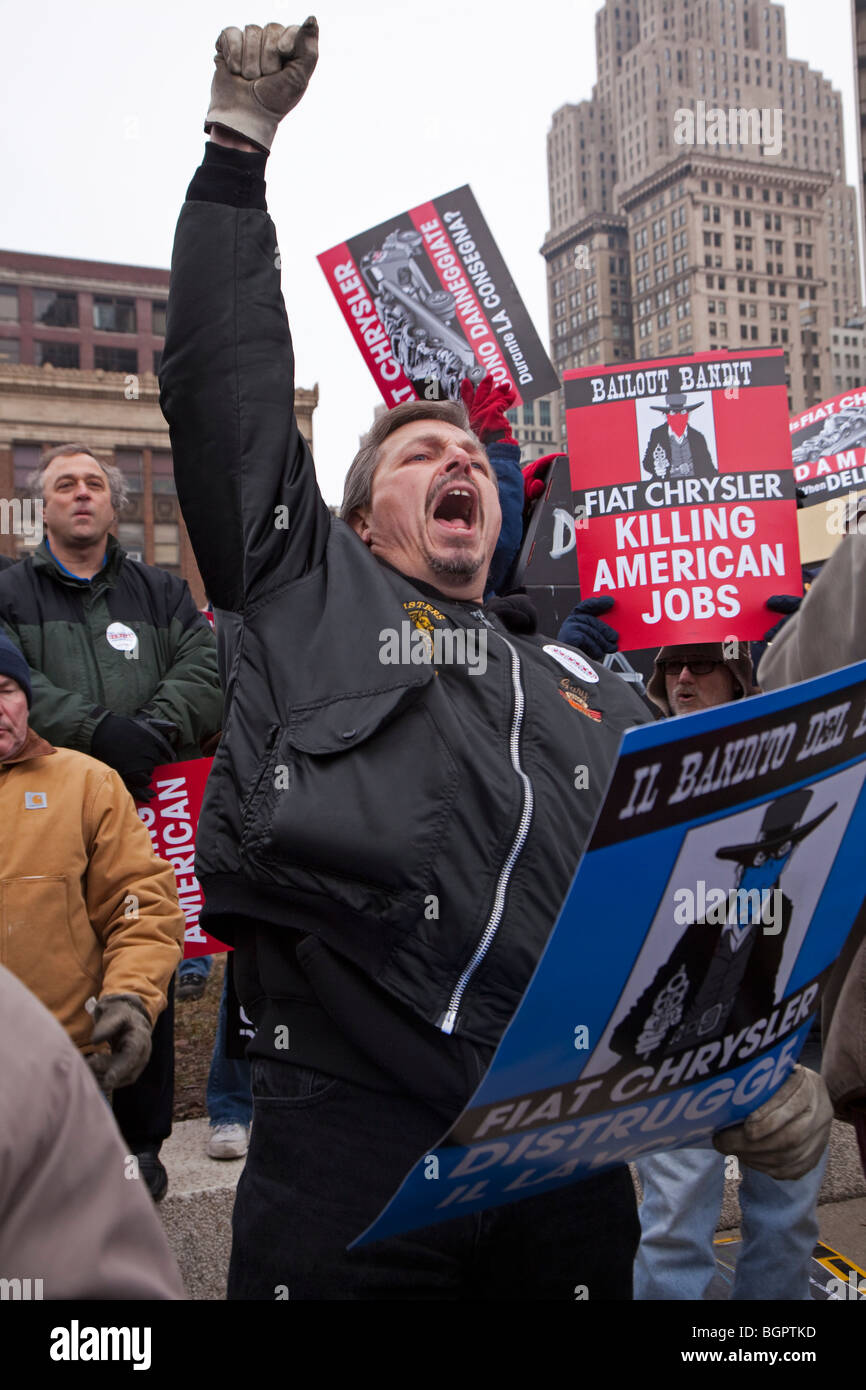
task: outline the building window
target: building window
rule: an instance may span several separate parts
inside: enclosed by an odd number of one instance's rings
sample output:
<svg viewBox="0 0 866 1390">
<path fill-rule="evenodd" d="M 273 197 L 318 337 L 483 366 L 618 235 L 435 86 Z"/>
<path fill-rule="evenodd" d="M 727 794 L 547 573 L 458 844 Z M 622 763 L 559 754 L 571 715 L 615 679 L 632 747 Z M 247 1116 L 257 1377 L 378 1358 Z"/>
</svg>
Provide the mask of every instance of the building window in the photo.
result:
<svg viewBox="0 0 866 1390">
<path fill-rule="evenodd" d="M 97 345 L 94 349 L 94 365 L 96 369 L 113 372 L 136 373 L 138 369 L 138 355 L 136 349 L 131 349 Z"/>
<path fill-rule="evenodd" d="M 542 399 L 539 403 L 539 423 L 541 427 L 551 427 L 551 406 L 549 401 Z"/>
<path fill-rule="evenodd" d="M 176 490 L 173 469 L 172 456 L 169 451 L 153 450 L 152 455 L 152 488 L 154 493 L 164 493 L 175 494 Z"/>
<path fill-rule="evenodd" d="M 159 373 L 161 366 L 162 350 L 154 350 L 152 355 L 153 359 L 153 374 L 156 375 Z"/>
<path fill-rule="evenodd" d="M 118 540 L 123 549 L 142 560 L 144 559 L 145 549 L 144 523 L 140 522 L 119 522 L 118 527 Z"/>
<path fill-rule="evenodd" d="M 137 332 L 136 308 L 134 299 L 125 297 L 94 295 L 93 310 L 94 329 L 122 333 L 133 333 Z"/>
<path fill-rule="evenodd" d="M 179 528 L 177 523 L 159 523 L 154 525 L 154 561 L 156 565 L 175 566 L 179 565 Z"/>
<path fill-rule="evenodd" d="M 154 301 L 152 304 L 152 333 L 157 336 L 164 336 L 166 329 L 166 302 L 158 302 Z"/>
<path fill-rule="evenodd" d="M 17 322 L 19 318 L 18 292 L 16 288 L 10 287 L 0 287 L 0 322 Z"/>
<path fill-rule="evenodd" d="M 80 364 L 78 343 L 60 343 L 35 341 L 34 346 L 34 360 L 36 365 L 50 365 L 54 367 L 71 368 L 78 368 Z"/>
<path fill-rule="evenodd" d="M 78 305 L 78 297 L 76 293 L 47 290 L 33 290 L 33 318 L 35 322 L 54 327 L 77 327 L 79 322 Z"/>
<path fill-rule="evenodd" d="M 20 343 L 18 339 L 12 338 L 0 338 L 0 363 L 5 363 L 16 364 L 20 362 Z"/>
<path fill-rule="evenodd" d="M 523 405 L 523 422 L 524 426 L 531 426 L 535 424 L 534 403 L 530 402 Z"/>
<path fill-rule="evenodd" d="M 132 450 L 116 449 L 114 459 L 114 463 L 123 473 L 129 493 L 142 493 L 142 453 L 138 450 Z"/>
<path fill-rule="evenodd" d="M 12 451 L 13 465 L 13 485 L 17 491 L 27 491 L 31 488 L 30 477 L 39 466 L 42 449 L 37 445 L 13 445 Z"/>
</svg>

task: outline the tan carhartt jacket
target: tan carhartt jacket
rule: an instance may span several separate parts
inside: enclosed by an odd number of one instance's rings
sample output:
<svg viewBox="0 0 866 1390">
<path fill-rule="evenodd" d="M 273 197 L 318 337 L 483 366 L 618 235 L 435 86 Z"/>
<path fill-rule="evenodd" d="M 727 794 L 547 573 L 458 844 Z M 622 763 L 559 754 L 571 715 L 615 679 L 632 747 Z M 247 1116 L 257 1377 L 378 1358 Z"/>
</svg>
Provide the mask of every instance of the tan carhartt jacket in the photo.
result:
<svg viewBox="0 0 866 1390">
<path fill-rule="evenodd" d="M 150 838 L 118 773 L 79 751 L 54 748 L 30 729 L 20 753 L 0 765 L 0 962 L 21 980 L 53 1014 L 77 1046 L 86 1052 L 93 1024 L 84 1004 L 92 997 L 133 993 L 140 997 L 154 1022 L 166 1004 L 166 991 L 182 954 L 184 920 L 171 866 L 154 856 Z"/>
</svg>

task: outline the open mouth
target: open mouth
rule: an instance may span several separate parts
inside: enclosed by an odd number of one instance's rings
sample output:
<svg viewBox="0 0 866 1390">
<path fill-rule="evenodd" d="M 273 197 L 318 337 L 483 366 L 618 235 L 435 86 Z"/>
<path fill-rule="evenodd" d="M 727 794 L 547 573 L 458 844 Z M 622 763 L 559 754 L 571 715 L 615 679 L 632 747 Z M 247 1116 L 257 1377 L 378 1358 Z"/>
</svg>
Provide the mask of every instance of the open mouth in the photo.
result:
<svg viewBox="0 0 866 1390">
<path fill-rule="evenodd" d="M 469 532 L 474 527 L 478 508 L 478 498 L 473 490 L 456 485 L 447 488 L 441 493 L 433 511 L 433 519 L 448 530 L 456 532 Z"/>
</svg>

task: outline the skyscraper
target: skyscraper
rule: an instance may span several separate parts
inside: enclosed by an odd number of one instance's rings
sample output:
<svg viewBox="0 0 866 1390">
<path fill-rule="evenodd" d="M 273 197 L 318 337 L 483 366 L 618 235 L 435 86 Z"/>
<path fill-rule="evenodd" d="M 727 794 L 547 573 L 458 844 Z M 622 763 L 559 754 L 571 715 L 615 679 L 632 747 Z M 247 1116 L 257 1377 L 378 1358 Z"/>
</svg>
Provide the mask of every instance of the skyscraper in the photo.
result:
<svg viewBox="0 0 866 1390">
<path fill-rule="evenodd" d="M 542 250 L 547 262 L 552 351 L 557 369 L 704 350 L 779 345 L 787 354 L 790 411 L 797 412 L 832 392 L 830 327 L 844 323 L 861 305 L 855 191 L 845 184 L 841 98 L 825 77 L 787 55 L 783 6 L 756 0 L 607 0 L 596 16 L 597 81 L 590 99 L 557 110 L 548 137 L 550 228 Z"/>
</svg>

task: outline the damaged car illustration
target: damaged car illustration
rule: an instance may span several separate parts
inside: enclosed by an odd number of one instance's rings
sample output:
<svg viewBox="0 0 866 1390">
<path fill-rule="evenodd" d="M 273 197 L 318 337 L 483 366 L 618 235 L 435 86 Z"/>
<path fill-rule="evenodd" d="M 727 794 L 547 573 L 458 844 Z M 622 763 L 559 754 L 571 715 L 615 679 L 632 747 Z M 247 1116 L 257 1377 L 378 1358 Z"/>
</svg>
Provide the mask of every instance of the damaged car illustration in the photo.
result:
<svg viewBox="0 0 866 1390">
<path fill-rule="evenodd" d="M 458 400 L 461 379 L 467 378 L 475 385 L 486 375 L 465 337 L 451 325 L 457 311 L 454 296 L 440 287 L 432 288 L 421 267 L 423 239 L 420 233 L 410 230 L 390 231 L 380 248 L 365 253 L 360 262 L 361 272 L 373 298 L 378 315 L 390 339 L 393 355 L 414 383 L 437 380 L 445 396 Z"/>
</svg>

